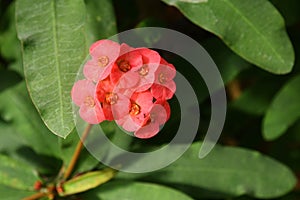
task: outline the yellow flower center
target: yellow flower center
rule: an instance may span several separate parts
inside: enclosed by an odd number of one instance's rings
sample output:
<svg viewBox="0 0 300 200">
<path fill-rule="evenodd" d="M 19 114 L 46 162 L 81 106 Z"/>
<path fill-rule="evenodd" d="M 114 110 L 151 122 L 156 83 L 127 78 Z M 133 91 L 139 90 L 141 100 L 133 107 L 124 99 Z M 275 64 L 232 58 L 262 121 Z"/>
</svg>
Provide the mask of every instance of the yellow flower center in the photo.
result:
<svg viewBox="0 0 300 200">
<path fill-rule="evenodd" d="M 95 102 L 93 98 L 94 97 L 88 96 L 84 99 L 84 104 L 89 107 L 94 107 L 95 106 Z"/>
<path fill-rule="evenodd" d="M 158 77 L 158 81 L 162 84 L 166 83 L 167 79 L 164 73 L 160 73 Z"/>
<path fill-rule="evenodd" d="M 117 94 L 110 92 L 108 93 L 106 93 L 105 98 L 106 103 L 112 105 L 116 103 L 117 103 L 118 98 Z"/>
<path fill-rule="evenodd" d="M 148 74 L 149 70 L 148 66 L 142 66 L 138 71 L 141 76 L 146 76 Z"/>
<path fill-rule="evenodd" d="M 124 60 L 122 60 L 117 63 L 119 68 L 122 72 L 126 72 L 130 70 L 131 68 L 131 67 L 128 61 Z"/>
<path fill-rule="evenodd" d="M 129 114 L 134 116 L 139 114 L 140 113 L 140 109 L 141 109 L 139 105 L 135 103 L 132 103 L 131 106 L 131 110 L 130 108 Z"/>
<path fill-rule="evenodd" d="M 109 62 L 109 58 L 106 56 L 100 56 L 98 59 L 98 63 L 99 67 L 103 67 L 107 66 Z"/>
</svg>

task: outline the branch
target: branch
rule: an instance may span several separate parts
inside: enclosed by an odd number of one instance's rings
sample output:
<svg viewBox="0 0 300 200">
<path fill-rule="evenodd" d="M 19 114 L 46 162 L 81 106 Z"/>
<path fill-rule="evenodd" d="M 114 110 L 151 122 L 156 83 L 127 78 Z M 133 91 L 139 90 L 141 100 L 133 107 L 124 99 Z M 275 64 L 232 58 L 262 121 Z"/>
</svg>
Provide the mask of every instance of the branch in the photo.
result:
<svg viewBox="0 0 300 200">
<path fill-rule="evenodd" d="M 28 197 L 23 198 L 22 200 L 35 200 L 40 198 L 45 197 L 49 195 L 48 193 L 40 192 L 35 194 L 34 194 Z"/>
<path fill-rule="evenodd" d="M 81 151 L 83 147 L 83 144 L 90 131 L 93 125 L 89 124 L 84 131 L 83 134 L 82 138 L 79 141 L 77 145 L 72 158 L 68 167 L 65 172 L 63 177 L 65 181 L 70 176 L 73 170 L 80 155 Z"/>
</svg>

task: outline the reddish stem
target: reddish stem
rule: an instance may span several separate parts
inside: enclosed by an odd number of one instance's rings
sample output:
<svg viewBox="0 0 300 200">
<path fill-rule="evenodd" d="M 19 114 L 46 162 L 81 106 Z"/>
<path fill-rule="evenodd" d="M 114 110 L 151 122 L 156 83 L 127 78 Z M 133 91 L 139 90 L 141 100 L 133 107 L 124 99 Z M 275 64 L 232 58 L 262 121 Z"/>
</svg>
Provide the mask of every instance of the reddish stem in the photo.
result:
<svg viewBox="0 0 300 200">
<path fill-rule="evenodd" d="M 23 198 L 22 200 L 34 200 L 44 197 L 48 196 L 48 193 L 39 192 L 39 193 L 34 194 L 28 197 Z"/>
<path fill-rule="evenodd" d="M 81 140 L 79 140 L 69 165 L 65 172 L 63 176 L 64 180 L 66 180 L 71 174 L 73 170 L 80 155 L 81 151 L 83 147 L 83 143 L 87 137 L 93 125 L 89 124 L 84 131 Z M 26 197 L 21 200 L 36 200 L 40 198 L 48 196 L 52 194 L 52 189 L 51 192 L 49 190 L 47 193 L 43 192 L 39 192 L 27 197 Z"/>
<path fill-rule="evenodd" d="M 72 172 L 80 155 L 81 151 L 83 147 L 83 143 L 87 137 L 93 125 L 89 124 L 84 131 L 82 137 L 79 141 L 77 145 L 71 160 L 69 165 L 65 172 L 63 177 L 65 181 L 67 179 L 68 179 Z"/>
</svg>

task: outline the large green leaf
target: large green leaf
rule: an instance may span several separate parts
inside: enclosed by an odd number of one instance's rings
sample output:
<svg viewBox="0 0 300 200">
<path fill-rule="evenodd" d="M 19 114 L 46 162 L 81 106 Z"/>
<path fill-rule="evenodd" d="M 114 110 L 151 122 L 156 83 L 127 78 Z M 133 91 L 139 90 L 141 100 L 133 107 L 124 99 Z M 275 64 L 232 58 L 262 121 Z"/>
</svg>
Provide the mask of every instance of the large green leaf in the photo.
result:
<svg viewBox="0 0 300 200">
<path fill-rule="evenodd" d="M 300 95 L 299 91 L 300 87 L 300 76 L 298 75 L 292 79 L 279 91 L 268 109 L 263 122 L 263 134 L 265 139 L 270 140 L 275 139 L 282 135 L 294 122 L 300 118 Z"/>
<path fill-rule="evenodd" d="M 149 181 L 161 182 L 169 184 L 176 184 L 188 186 L 198 187 L 209 190 L 223 193 L 228 195 L 237 196 L 247 194 L 259 198 L 272 198 L 277 197 L 286 193 L 294 187 L 296 180 L 292 172 L 284 165 L 272 159 L 257 152 L 240 148 L 216 146 L 204 159 L 198 159 L 200 144 L 195 142 L 191 147 L 181 158 L 171 165 L 159 171 L 146 174 L 137 175 L 131 174 L 120 173 L 118 178 L 136 178 Z"/>
<path fill-rule="evenodd" d="M 5 141 L 16 143 L 20 145 L 30 146 L 32 148 L 38 153 L 46 155 L 60 157 L 60 153 L 59 148 L 57 137 L 49 133 L 51 133 L 44 124 L 35 109 L 28 95 L 26 90 L 25 83 L 23 82 L 14 87 L 6 90 L 0 94 L 0 117 L 5 121 L 3 122 L 0 121 L 0 138 L 6 138 Z M 7 134 L 13 140 L 7 140 Z M 9 144 L 4 143 L 4 147 Z"/>
<path fill-rule="evenodd" d="M 36 172 L 29 166 L 24 163 L 19 162 L 13 159 L 6 156 L 0 154 L 0 185 L 4 185 L 15 189 L 26 190 L 30 191 L 34 189 L 34 185 L 35 181 L 39 179 Z"/>
<path fill-rule="evenodd" d="M 2 198 L 5 198 L 5 200 L 12 200 L 21 199 L 28 196 L 33 195 L 35 192 L 30 191 L 22 190 L 17 189 L 3 185 L 0 184 L 0 193 Z"/>
<path fill-rule="evenodd" d="M 169 200 L 191 200 L 193 199 L 181 192 L 171 188 L 164 186 L 156 184 L 138 182 L 118 181 L 112 181 L 114 182 L 109 182 L 93 190 L 86 193 L 82 194 L 82 198 L 88 200 L 96 200 L 100 199 L 107 200 L 116 200 L 114 199 L 125 200 L 129 199 L 132 200 L 141 200 L 139 199 L 148 200 L 158 199 Z"/>
<path fill-rule="evenodd" d="M 213 33 L 219 37 L 234 51 L 242 57 L 249 61 L 266 70 L 275 73 L 281 74 L 290 72 L 294 63 L 294 52 L 290 41 L 285 30 L 284 21 L 280 14 L 269 1 L 263 0 L 219 0 L 197 1 L 192 1 L 192 2 L 180 0 L 161 0 L 165 3 L 176 6 L 186 17 L 199 26 Z"/>
<path fill-rule="evenodd" d="M 70 91 L 75 80 L 76 74 L 86 54 L 86 42 L 84 25 L 85 23 L 85 6 L 82 0 L 41 1 L 33 2 L 30 0 L 18 0 L 16 3 L 16 19 L 18 36 L 22 44 L 23 61 L 25 77 L 31 97 L 43 120 L 49 129 L 58 136 L 65 137 L 73 130 L 74 126 L 71 103 Z"/>
<path fill-rule="evenodd" d="M 216 38 L 212 38 L 207 40 L 203 43 L 204 48 L 208 51 L 208 52 L 213 59 L 215 63 L 220 71 L 220 73 L 225 84 L 231 81 L 242 71 L 250 67 L 250 64 L 230 50 L 227 46 L 222 43 L 220 39 Z"/>
</svg>

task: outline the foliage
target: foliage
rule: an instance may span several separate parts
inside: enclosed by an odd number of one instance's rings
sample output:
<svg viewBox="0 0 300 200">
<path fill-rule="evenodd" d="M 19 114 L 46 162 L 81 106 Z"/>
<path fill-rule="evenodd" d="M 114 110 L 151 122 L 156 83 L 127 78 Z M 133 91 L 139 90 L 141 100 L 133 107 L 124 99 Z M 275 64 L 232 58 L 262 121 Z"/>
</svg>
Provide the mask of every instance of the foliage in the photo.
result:
<svg viewBox="0 0 300 200">
<path fill-rule="evenodd" d="M 7 199 L 53 199 L 176 199 L 299 199 L 300 148 L 300 101 L 299 46 L 300 2 L 296 0 L 160 0 L 143 1 L 137 0 L 49 0 L 45 1 L 17 0 L 6 1 L 0 0 L 0 180 L 0 197 Z M 142 26 L 158 26 L 177 30 L 193 38 L 207 50 L 217 65 L 225 84 L 228 98 L 228 106 L 226 123 L 218 144 L 208 156 L 203 159 L 198 159 L 198 152 L 210 118 L 210 103 L 207 90 L 200 76 L 196 76 L 189 63 L 177 56 L 162 52 L 177 69 L 189 78 L 199 98 L 201 110 L 201 120 L 197 136 L 194 142 L 182 156 L 168 167 L 149 173 L 134 174 L 116 171 L 105 166 L 96 159 L 85 149 L 80 150 L 82 146 L 73 118 L 71 95 L 71 89 L 81 65 L 88 54 L 88 47 L 97 40 L 112 36 L 120 31 Z M 180 119 L 175 115 L 181 112 L 177 107 L 178 101 L 174 98 L 170 102 L 172 113 L 170 120 L 156 137 L 146 140 L 133 138 L 125 134 L 112 123 L 105 122 L 100 125 L 116 145 L 137 152 L 147 152 L 167 144 L 173 137 Z M 64 171 L 72 166 L 72 159 L 78 149 L 80 154 L 75 166 L 68 176 Z"/>
</svg>

